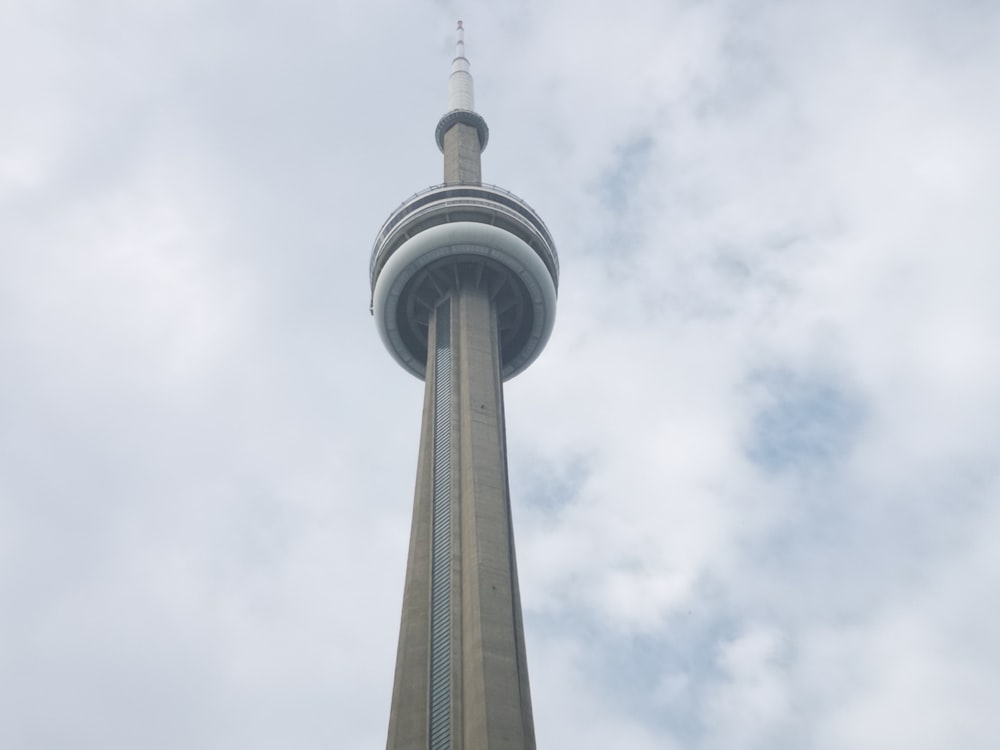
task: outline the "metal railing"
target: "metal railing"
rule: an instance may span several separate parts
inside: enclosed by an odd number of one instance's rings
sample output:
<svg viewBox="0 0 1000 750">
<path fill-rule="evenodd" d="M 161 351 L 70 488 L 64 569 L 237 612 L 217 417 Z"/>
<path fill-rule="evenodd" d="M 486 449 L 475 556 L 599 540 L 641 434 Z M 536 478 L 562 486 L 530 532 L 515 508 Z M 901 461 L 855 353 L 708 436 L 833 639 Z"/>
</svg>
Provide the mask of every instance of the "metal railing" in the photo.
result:
<svg viewBox="0 0 1000 750">
<path fill-rule="evenodd" d="M 380 265 L 386 241 L 403 221 L 416 215 L 449 206 L 476 206 L 500 213 L 522 224 L 527 223 L 531 229 L 538 233 L 546 244 L 556 274 L 558 274 L 559 263 L 552 237 L 545 223 L 525 201 L 504 188 L 488 184 L 473 185 L 451 184 L 438 184 L 415 193 L 397 207 L 381 227 L 375 240 L 370 266 L 370 276 L 374 277 L 376 268 Z"/>
</svg>

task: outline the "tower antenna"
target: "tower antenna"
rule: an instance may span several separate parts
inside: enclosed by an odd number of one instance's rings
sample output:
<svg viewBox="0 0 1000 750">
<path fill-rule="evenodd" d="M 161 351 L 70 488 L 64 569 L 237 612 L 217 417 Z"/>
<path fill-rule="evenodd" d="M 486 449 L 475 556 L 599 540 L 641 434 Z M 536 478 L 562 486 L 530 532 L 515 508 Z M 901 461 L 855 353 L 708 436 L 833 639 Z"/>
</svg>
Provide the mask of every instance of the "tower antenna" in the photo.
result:
<svg viewBox="0 0 1000 750">
<path fill-rule="evenodd" d="M 449 79 L 449 110 L 461 110 L 474 111 L 473 81 L 470 69 L 470 64 L 465 55 L 464 32 L 463 22 L 459 19 L 457 27 L 457 38 L 455 55 L 453 59 Z"/>
<path fill-rule="evenodd" d="M 479 155 L 486 147 L 489 139 L 489 130 L 484 118 L 475 111 L 472 77 L 469 60 L 465 57 L 464 26 L 460 19 L 457 28 L 456 52 L 451 64 L 451 70 L 448 81 L 448 110 L 438 123 L 435 133 L 435 139 L 439 148 L 445 155 L 445 182 L 479 183 L 481 170 Z M 446 148 L 446 133 L 453 132 L 451 148 Z M 475 141 L 471 138 L 469 129 L 474 130 Z M 455 124 L 462 124 L 462 128 L 454 129 Z"/>
</svg>

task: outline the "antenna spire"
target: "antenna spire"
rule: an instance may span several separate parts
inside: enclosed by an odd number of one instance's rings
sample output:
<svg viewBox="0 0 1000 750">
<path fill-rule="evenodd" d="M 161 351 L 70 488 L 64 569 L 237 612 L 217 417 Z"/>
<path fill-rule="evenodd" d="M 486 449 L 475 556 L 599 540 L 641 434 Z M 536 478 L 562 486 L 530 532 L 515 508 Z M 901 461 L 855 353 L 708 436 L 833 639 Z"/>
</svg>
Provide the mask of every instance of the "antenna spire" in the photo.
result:
<svg viewBox="0 0 1000 750">
<path fill-rule="evenodd" d="M 468 60 L 465 56 L 463 22 L 458 20 L 456 49 L 448 82 L 448 110 L 439 121 L 435 131 L 435 139 L 439 148 L 445 156 L 445 183 L 480 184 L 480 153 L 485 149 L 489 136 L 489 130 L 483 117 L 474 110 L 473 81 Z M 446 137 L 451 145 L 446 147 Z"/>
<path fill-rule="evenodd" d="M 449 78 L 449 110 L 463 110 L 474 111 L 473 81 L 468 60 L 465 56 L 464 41 L 464 31 L 463 22 L 459 20 L 457 26 L 457 39 L 455 56 L 452 62 L 451 71 Z"/>
</svg>

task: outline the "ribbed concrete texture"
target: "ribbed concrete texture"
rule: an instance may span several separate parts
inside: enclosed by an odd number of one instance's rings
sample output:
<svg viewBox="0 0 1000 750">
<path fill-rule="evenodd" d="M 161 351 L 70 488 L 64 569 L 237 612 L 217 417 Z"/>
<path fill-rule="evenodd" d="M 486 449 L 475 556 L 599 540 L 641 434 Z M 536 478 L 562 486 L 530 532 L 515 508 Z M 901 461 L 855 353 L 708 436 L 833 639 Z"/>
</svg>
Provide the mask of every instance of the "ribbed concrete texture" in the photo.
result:
<svg viewBox="0 0 1000 750">
<path fill-rule="evenodd" d="M 445 132 L 444 139 L 444 182 L 450 184 L 481 184 L 481 146 L 478 132 L 476 128 L 464 123 L 458 123 Z"/>
<path fill-rule="evenodd" d="M 427 376 L 413 522 L 388 740 L 388 750 L 425 750 L 439 746 L 455 750 L 524 750 L 535 747 L 510 510 L 496 312 L 489 289 L 471 275 L 461 279 L 436 310 L 430 329 Z M 449 585 L 448 714 L 450 723 L 446 745 L 431 743 L 431 630 L 432 542 L 435 464 L 440 473 L 442 456 L 435 456 L 435 415 L 442 414 L 435 401 L 439 398 L 451 399 L 448 422 L 436 428 L 451 430 L 449 445 L 450 579 Z M 451 373 L 448 391 L 436 387 L 436 340 L 442 329 L 449 335 Z M 450 324 L 443 329 L 439 318 L 448 314 Z"/>
</svg>

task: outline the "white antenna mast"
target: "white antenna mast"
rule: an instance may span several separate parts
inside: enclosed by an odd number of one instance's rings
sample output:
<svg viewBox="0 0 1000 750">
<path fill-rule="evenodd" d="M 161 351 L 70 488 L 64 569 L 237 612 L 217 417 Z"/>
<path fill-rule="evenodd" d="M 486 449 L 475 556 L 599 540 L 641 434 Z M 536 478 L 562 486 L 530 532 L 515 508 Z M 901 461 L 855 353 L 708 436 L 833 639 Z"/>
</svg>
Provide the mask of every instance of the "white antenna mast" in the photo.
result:
<svg viewBox="0 0 1000 750">
<path fill-rule="evenodd" d="M 457 39 L 455 56 L 452 62 L 451 72 L 448 85 L 449 103 L 449 110 L 461 110 L 474 111 L 473 81 L 468 60 L 465 56 L 464 41 L 464 28 L 460 19 L 457 26 Z"/>
</svg>

